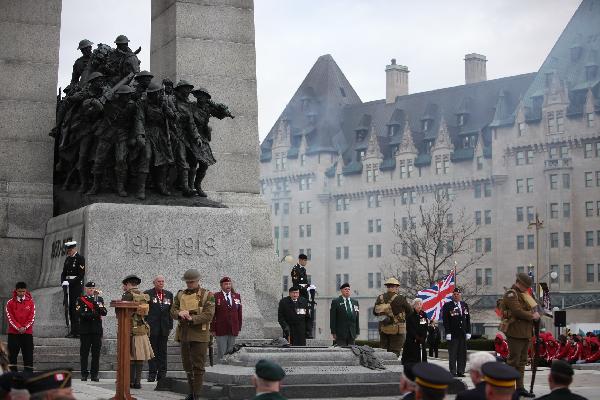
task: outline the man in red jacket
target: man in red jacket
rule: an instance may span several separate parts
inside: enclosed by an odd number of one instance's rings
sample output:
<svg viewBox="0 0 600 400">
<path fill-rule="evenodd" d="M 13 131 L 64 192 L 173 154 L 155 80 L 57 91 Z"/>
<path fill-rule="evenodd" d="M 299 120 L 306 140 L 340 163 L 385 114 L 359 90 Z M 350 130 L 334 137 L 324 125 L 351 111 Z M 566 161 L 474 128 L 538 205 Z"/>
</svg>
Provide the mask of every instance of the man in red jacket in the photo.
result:
<svg viewBox="0 0 600 400">
<path fill-rule="evenodd" d="M 215 313 L 211 325 L 211 334 L 216 337 L 218 360 L 222 359 L 225 354 L 232 350 L 237 336 L 242 326 L 242 307 L 240 295 L 232 289 L 232 280 L 228 277 L 223 277 L 220 281 L 221 291 L 214 293 L 215 301 Z"/>
<path fill-rule="evenodd" d="M 27 287 L 25 282 L 17 282 L 12 298 L 7 302 L 5 311 L 9 323 L 8 334 L 8 347 L 10 367 L 12 371 L 17 371 L 17 356 L 21 350 L 25 371 L 33 372 L 33 327 L 35 315 L 35 304 L 29 292 L 27 292 Z"/>
</svg>

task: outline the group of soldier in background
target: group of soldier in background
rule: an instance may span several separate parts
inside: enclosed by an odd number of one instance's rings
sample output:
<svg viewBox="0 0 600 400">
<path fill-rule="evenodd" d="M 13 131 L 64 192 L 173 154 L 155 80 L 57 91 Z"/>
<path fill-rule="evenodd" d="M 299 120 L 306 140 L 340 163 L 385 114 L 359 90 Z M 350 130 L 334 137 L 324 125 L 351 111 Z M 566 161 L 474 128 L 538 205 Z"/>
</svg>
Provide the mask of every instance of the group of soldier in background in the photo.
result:
<svg viewBox="0 0 600 400">
<path fill-rule="evenodd" d="M 80 42 L 78 48 L 83 54 L 74 64 L 71 82 L 58 97 L 56 126 L 50 134 L 55 140 L 56 175 L 63 178 L 63 188 L 68 189 L 78 180 L 78 192 L 94 196 L 108 186 L 123 197 L 128 196 L 128 188 L 134 188 L 136 199 L 145 200 L 147 181 L 160 195 L 169 196 L 173 186 L 185 196 L 207 196 L 202 188 L 202 182 L 210 165 L 216 162 L 210 147 L 211 129 L 208 124 L 211 117 L 221 119 L 233 116 L 225 105 L 213 102 L 209 91 L 183 80 L 174 84 L 168 77 L 158 81 L 150 71 L 140 71 L 139 48 L 134 52 L 129 47 L 129 39 L 123 34 L 115 39 L 116 49 L 101 43 L 92 51 L 93 43 L 86 39 Z M 176 182 L 171 182 L 170 175 L 176 176 Z M 190 101 L 190 95 L 194 96 L 196 101 Z M 177 172 L 170 174 L 171 167 Z"/>
</svg>

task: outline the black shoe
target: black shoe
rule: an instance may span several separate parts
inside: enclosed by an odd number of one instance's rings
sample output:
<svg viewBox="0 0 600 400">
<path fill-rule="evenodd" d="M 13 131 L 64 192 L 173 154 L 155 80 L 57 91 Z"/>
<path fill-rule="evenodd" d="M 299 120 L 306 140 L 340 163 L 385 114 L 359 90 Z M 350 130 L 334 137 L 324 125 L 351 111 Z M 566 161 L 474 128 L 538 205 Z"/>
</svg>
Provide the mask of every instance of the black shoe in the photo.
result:
<svg viewBox="0 0 600 400">
<path fill-rule="evenodd" d="M 66 335 L 65 334 L 65 338 L 73 338 L 76 336 L 70 332 Z"/>
<path fill-rule="evenodd" d="M 131 387 L 134 389 L 141 389 L 141 384 L 137 383 L 134 383 Z"/>
<path fill-rule="evenodd" d="M 156 376 L 152 375 L 149 375 L 147 379 L 147 382 L 152 383 L 150 382 L 155 382 L 156 380 Z"/>
<path fill-rule="evenodd" d="M 526 389 L 522 388 L 518 388 L 515 392 L 515 393 L 517 396 L 517 398 L 523 397 L 528 398 L 533 398 L 536 396 L 532 393 L 527 391 Z"/>
<path fill-rule="evenodd" d="M 100 381 L 98 377 L 96 376 L 95 376 L 91 378 L 91 381 L 98 382 Z"/>
<path fill-rule="evenodd" d="M 461 373 L 459 374 L 457 374 L 456 377 L 465 377 L 465 374 Z"/>
<path fill-rule="evenodd" d="M 87 381 L 87 376 L 81 376 L 81 381 Z"/>
</svg>

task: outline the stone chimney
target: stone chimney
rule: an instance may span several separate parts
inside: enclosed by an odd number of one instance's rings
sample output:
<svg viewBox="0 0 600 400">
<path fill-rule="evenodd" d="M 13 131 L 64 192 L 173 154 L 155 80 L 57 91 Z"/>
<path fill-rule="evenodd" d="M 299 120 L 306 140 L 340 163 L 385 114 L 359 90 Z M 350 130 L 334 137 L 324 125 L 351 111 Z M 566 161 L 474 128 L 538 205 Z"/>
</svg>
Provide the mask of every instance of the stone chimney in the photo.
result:
<svg viewBox="0 0 600 400">
<path fill-rule="evenodd" d="M 406 66 L 396 64 L 396 59 L 392 59 L 390 65 L 387 65 L 385 70 L 386 74 L 386 103 L 394 103 L 397 96 L 401 96 L 408 95 L 408 75 L 409 71 Z"/>
<path fill-rule="evenodd" d="M 480 54 L 473 53 L 465 55 L 465 83 L 467 84 L 481 82 L 487 80 L 486 68 L 486 64 L 487 60 L 485 56 Z"/>
</svg>

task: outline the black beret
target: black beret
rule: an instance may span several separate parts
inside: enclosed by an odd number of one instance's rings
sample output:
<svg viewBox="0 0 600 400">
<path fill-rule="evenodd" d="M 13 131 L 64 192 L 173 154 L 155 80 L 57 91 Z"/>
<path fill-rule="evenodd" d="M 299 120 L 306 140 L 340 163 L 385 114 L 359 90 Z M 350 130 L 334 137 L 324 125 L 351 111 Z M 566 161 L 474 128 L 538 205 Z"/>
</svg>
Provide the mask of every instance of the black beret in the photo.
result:
<svg viewBox="0 0 600 400">
<path fill-rule="evenodd" d="M 483 380 L 487 383 L 493 386 L 502 387 L 514 388 L 516 384 L 516 381 L 520 376 L 519 372 L 514 368 L 502 362 L 488 362 L 483 364 L 481 368 L 483 376 Z"/>
<path fill-rule="evenodd" d="M 47 371 L 34 374 L 25 381 L 25 386 L 30 393 L 33 394 L 43 392 L 54 389 L 67 388 L 71 387 L 71 376 L 72 374 L 70 370 L 60 369 Z"/>
<path fill-rule="evenodd" d="M 551 368 L 551 373 L 553 374 L 557 374 L 569 377 L 573 377 L 574 373 L 572 366 L 568 363 L 562 360 L 557 359 L 552 361 Z"/>
<path fill-rule="evenodd" d="M 304 254 L 299 254 L 298 258 L 301 259 L 306 260 L 309 258 Z"/>
<path fill-rule="evenodd" d="M 258 377 L 270 381 L 281 381 L 285 377 L 285 373 L 283 369 L 277 364 L 271 361 L 262 359 L 257 362 L 255 368 L 255 372 Z"/>
<path fill-rule="evenodd" d="M 300 287 L 298 286 L 293 286 L 289 288 L 289 292 L 295 291 L 299 291 L 300 289 Z"/>
<path fill-rule="evenodd" d="M 444 391 L 446 391 L 447 387 L 454 379 L 452 375 L 449 371 L 438 365 L 430 363 L 422 362 L 414 365 L 412 369 L 415 376 L 415 383 L 423 387 Z"/>
<path fill-rule="evenodd" d="M 459 287 L 455 287 L 453 291 L 453 293 L 462 293 L 461 289 Z"/>
<path fill-rule="evenodd" d="M 128 275 L 123 279 L 122 284 L 124 284 L 131 283 L 135 285 L 139 285 L 141 283 L 141 279 L 138 276 L 134 275 Z"/>
<path fill-rule="evenodd" d="M 95 282 L 91 281 L 90 281 L 85 284 L 86 289 L 87 288 L 95 288 L 96 286 Z"/>
<path fill-rule="evenodd" d="M 345 283 L 340 286 L 340 290 L 341 290 L 345 288 L 350 288 L 350 284 L 349 283 Z"/>
</svg>

